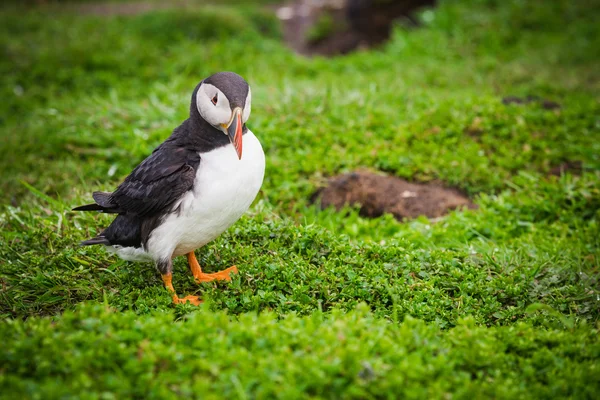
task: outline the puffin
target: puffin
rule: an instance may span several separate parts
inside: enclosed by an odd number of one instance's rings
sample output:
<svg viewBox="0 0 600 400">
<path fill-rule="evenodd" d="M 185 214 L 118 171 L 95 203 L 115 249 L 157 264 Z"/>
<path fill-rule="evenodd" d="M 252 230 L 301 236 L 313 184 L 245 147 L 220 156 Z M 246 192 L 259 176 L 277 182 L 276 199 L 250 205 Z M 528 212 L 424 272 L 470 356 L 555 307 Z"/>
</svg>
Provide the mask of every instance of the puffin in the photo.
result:
<svg viewBox="0 0 600 400">
<path fill-rule="evenodd" d="M 195 250 L 214 240 L 232 225 L 247 211 L 262 185 L 265 167 L 265 156 L 260 142 L 246 125 L 251 113 L 251 91 L 247 82 L 238 74 L 231 72 L 219 72 L 204 79 L 196 86 L 192 94 L 189 117 L 173 130 L 172 134 L 132 171 L 113 192 L 95 191 L 92 196 L 94 203 L 76 207 L 73 211 L 92 211 L 117 214 L 112 223 L 97 236 L 81 242 L 81 245 L 104 245 L 108 251 L 115 253 L 124 260 L 140 262 L 154 262 L 166 288 L 172 295 L 173 303 L 188 303 L 198 305 L 202 301 L 196 296 L 178 297 L 172 283 L 172 259 L 178 256 L 186 256 L 191 272 L 198 283 L 218 280 L 231 281 L 231 274 L 238 271 L 235 265 L 217 273 L 204 273 L 195 255 Z"/>
</svg>

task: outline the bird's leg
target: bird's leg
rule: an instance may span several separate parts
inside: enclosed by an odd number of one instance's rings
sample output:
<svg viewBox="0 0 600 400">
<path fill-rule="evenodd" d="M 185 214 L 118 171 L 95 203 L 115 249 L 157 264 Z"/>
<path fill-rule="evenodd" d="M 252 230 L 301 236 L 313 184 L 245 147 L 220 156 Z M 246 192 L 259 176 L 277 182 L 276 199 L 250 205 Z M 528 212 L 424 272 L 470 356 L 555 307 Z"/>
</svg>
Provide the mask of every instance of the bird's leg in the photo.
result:
<svg viewBox="0 0 600 400">
<path fill-rule="evenodd" d="M 161 273 L 162 279 L 166 288 L 171 292 L 174 305 L 175 304 L 181 304 L 189 302 L 193 305 L 199 305 L 202 301 L 196 296 L 189 295 L 183 298 L 178 297 L 172 284 L 172 265 L 171 260 L 167 260 L 169 261 L 163 263 L 159 262 L 157 266 Z"/>
<path fill-rule="evenodd" d="M 172 273 L 164 274 L 163 273 L 162 278 L 165 286 L 172 294 L 173 304 L 181 304 L 185 303 L 189 301 L 193 305 L 198 305 L 202 302 L 198 296 L 189 295 L 183 298 L 179 298 L 175 292 L 172 283 Z"/>
<path fill-rule="evenodd" d="M 187 254 L 188 261 L 190 269 L 197 283 L 213 281 L 214 280 L 220 280 L 231 281 L 230 273 L 238 273 L 237 267 L 233 266 L 221 271 L 214 273 L 203 273 L 201 268 L 198 262 L 194 252 L 192 251 Z"/>
</svg>

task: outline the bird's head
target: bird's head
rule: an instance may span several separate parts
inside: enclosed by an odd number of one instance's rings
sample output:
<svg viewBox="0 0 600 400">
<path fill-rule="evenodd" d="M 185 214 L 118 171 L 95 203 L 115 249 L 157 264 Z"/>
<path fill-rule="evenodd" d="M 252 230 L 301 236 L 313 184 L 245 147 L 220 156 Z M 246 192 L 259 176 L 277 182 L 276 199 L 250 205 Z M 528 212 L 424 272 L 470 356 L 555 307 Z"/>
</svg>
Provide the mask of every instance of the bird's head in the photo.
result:
<svg viewBox="0 0 600 400">
<path fill-rule="evenodd" d="M 239 160 L 242 156 L 242 128 L 249 118 L 251 110 L 251 92 L 248 83 L 240 76 L 232 72 L 219 72 L 207 78 L 200 83 L 191 104 L 195 104 L 200 117 L 206 121 L 215 128 L 221 131 L 228 136 L 237 153 Z"/>
</svg>

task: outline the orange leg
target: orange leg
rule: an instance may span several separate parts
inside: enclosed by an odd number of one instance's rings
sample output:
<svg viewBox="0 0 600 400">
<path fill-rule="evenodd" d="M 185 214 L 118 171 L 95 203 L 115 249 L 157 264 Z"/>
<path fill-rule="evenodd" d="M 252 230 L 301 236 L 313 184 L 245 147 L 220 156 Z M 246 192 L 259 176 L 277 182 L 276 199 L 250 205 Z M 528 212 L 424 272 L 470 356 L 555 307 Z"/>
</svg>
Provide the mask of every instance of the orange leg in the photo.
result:
<svg viewBox="0 0 600 400">
<path fill-rule="evenodd" d="M 202 272 L 201 268 L 197 260 L 194 251 L 188 253 L 187 256 L 190 269 L 197 283 L 213 281 L 214 280 L 222 280 L 229 281 L 231 280 L 230 273 L 237 273 L 238 271 L 236 266 L 230 267 L 220 272 L 207 274 Z"/>
<path fill-rule="evenodd" d="M 199 305 L 202 301 L 196 296 L 189 295 L 183 298 L 179 298 L 175 292 L 174 288 L 172 284 L 172 273 L 161 275 L 166 288 L 172 293 L 173 303 L 178 304 L 183 304 L 189 301 L 193 305 Z"/>
</svg>

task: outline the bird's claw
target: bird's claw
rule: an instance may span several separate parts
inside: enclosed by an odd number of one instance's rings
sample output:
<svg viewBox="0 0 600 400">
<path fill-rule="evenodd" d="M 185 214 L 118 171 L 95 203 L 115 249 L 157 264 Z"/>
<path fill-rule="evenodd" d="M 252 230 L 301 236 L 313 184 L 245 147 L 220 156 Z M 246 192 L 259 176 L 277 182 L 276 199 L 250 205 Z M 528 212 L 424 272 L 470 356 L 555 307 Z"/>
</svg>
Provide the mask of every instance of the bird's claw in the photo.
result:
<svg viewBox="0 0 600 400">
<path fill-rule="evenodd" d="M 197 306 L 201 304 L 202 302 L 198 296 L 189 295 L 183 298 L 180 298 L 175 295 L 173 297 L 173 303 L 176 304 L 184 304 L 188 302 L 193 305 Z"/>
<path fill-rule="evenodd" d="M 194 277 L 196 282 L 199 283 L 208 282 L 212 281 L 217 280 L 231 281 L 230 273 L 238 273 L 238 270 L 236 266 L 233 266 L 221 271 L 216 273 L 212 273 L 208 274 L 204 273 L 195 274 Z"/>
</svg>

